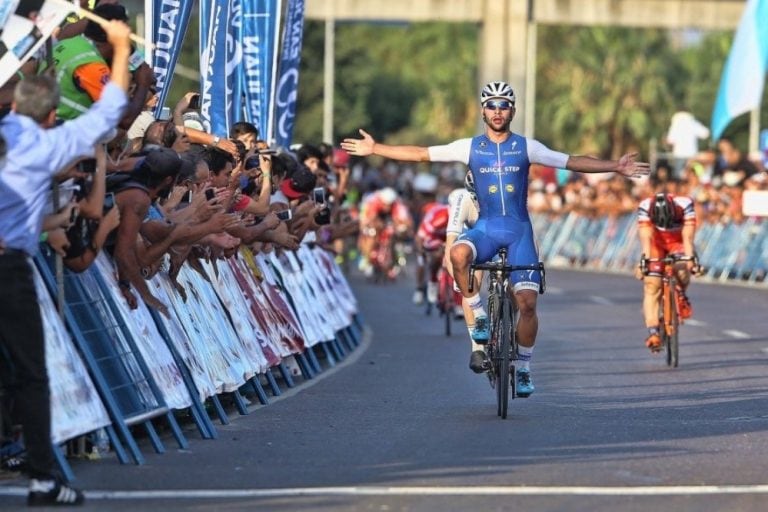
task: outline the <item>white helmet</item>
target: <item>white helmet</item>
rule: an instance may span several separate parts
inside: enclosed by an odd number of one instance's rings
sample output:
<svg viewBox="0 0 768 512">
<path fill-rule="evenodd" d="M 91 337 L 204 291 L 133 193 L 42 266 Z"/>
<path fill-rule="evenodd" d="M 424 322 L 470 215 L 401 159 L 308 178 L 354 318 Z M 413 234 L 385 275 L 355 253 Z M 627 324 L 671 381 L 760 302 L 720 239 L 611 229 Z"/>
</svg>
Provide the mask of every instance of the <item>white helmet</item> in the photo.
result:
<svg viewBox="0 0 768 512">
<path fill-rule="evenodd" d="M 397 194 L 395 190 L 391 187 L 387 187 L 380 190 L 378 194 L 379 199 L 386 205 L 391 205 L 395 202 L 397 198 Z"/>
<path fill-rule="evenodd" d="M 495 98 L 507 100 L 514 104 L 515 102 L 515 98 L 514 91 L 508 83 L 501 81 L 493 81 L 485 85 L 480 94 L 480 101 L 482 105 L 487 101 Z"/>
<path fill-rule="evenodd" d="M 417 192 L 422 193 L 433 194 L 436 192 L 438 184 L 438 180 L 436 176 L 426 173 L 418 173 L 413 182 L 413 189 Z"/>
</svg>

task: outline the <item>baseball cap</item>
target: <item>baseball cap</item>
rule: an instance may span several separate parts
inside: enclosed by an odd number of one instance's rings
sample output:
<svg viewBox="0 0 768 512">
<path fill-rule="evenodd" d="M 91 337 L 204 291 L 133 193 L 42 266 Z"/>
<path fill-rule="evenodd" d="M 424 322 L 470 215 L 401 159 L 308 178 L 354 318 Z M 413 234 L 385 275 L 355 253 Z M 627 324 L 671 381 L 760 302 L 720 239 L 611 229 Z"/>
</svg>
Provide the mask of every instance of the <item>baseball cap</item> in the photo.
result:
<svg viewBox="0 0 768 512">
<path fill-rule="evenodd" d="M 129 20 L 126 9 L 122 5 L 116 4 L 101 4 L 94 9 L 93 13 L 98 16 L 107 20 L 118 20 L 126 22 Z M 99 24 L 89 19 L 83 34 L 88 38 L 97 42 L 107 42 L 107 34 Z"/>
<path fill-rule="evenodd" d="M 175 175 L 180 171 L 182 163 L 181 159 L 175 151 L 169 148 L 159 147 L 148 152 L 144 160 L 140 165 L 152 174 L 166 176 L 171 176 Z"/>
<path fill-rule="evenodd" d="M 349 163 L 350 157 L 349 153 L 343 150 L 338 148 L 333 148 L 333 165 L 337 167 L 347 167 Z"/>
<path fill-rule="evenodd" d="M 183 124 L 186 128 L 190 128 L 202 131 L 206 131 L 202 122 L 202 117 L 196 112 L 187 112 L 182 115 Z"/>
<path fill-rule="evenodd" d="M 310 193 L 316 185 L 316 176 L 308 169 L 304 167 L 299 167 L 289 178 L 285 178 L 282 182 L 280 188 L 284 195 L 290 199 L 297 199 Z"/>
</svg>

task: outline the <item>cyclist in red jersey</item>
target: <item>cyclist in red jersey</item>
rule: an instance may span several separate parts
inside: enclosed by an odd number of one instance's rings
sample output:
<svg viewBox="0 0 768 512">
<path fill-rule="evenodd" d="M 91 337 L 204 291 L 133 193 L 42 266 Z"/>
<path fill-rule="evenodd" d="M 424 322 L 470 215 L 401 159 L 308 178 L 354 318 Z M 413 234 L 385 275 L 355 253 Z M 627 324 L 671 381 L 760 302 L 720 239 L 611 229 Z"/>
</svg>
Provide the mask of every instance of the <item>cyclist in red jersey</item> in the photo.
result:
<svg viewBox="0 0 768 512">
<path fill-rule="evenodd" d="M 695 255 L 694 239 L 696 227 L 696 217 L 693 200 L 685 196 L 676 196 L 660 192 L 640 202 L 638 213 L 638 231 L 643 254 L 648 258 L 662 258 L 671 254 L 691 257 Z M 659 333 L 658 306 L 661 293 L 661 278 L 664 265 L 660 262 L 650 262 L 648 269 L 648 274 L 643 276 L 638 265 L 636 276 L 644 281 L 643 311 L 646 325 L 649 332 L 645 344 L 654 353 L 662 350 L 662 342 Z M 676 268 L 678 287 L 678 308 L 681 319 L 691 318 L 693 310 L 685 292 L 690 281 L 690 275 L 694 268 L 694 261 L 677 262 Z"/>
<path fill-rule="evenodd" d="M 437 273 L 442 264 L 446 238 L 446 229 L 448 224 L 449 210 L 448 204 L 432 203 L 426 209 L 416 234 L 414 242 L 421 271 L 417 273 L 417 292 L 424 289 L 426 283 L 426 295 L 428 303 L 433 304 L 437 303 L 438 290 Z M 427 272 L 429 275 L 429 279 L 425 284 Z"/>
</svg>

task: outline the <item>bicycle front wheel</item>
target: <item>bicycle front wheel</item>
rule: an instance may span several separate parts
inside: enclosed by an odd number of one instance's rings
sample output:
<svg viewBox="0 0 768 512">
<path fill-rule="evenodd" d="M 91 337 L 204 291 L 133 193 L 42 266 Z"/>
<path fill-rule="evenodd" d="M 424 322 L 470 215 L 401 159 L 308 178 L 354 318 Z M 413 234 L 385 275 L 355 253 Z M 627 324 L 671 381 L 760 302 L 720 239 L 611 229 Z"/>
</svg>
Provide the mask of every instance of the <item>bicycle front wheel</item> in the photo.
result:
<svg viewBox="0 0 768 512">
<path fill-rule="evenodd" d="M 502 419 L 506 419 L 508 411 L 509 392 L 511 380 L 510 363 L 510 347 L 512 332 L 512 315 L 511 306 L 509 298 L 505 296 L 501 301 L 499 334 L 497 375 L 496 376 L 498 409 L 498 414 Z"/>
<path fill-rule="evenodd" d="M 667 334 L 666 338 L 667 358 L 667 364 L 674 368 L 678 367 L 679 357 L 679 319 L 677 309 L 677 299 L 676 292 L 672 284 L 669 291 L 669 299 L 667 324 L 665 327 Z"/>
</svg>

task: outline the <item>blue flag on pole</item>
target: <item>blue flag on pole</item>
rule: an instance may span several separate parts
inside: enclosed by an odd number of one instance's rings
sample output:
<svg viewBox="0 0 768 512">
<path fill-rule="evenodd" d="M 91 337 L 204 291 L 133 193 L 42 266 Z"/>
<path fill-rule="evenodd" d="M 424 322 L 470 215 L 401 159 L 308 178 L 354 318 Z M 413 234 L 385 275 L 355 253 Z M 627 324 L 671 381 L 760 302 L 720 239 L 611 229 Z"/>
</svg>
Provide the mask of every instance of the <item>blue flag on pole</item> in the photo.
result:
<svg viewBox="0 0 768 512">
<path fill-rule="evenodd" d="M 274 138 L 277 146 L 286 147 L 290 145 L 294 126 L 295 110 L 298 89 L 299 67 L 302 44 L 304 17 L 304 0 L 289 0 L 284 29 L 279 66 L 278 80 L 276 88 Z"/>
<path fill-rule="evenodd" d="M 232 20 L 232 2 L 225 0 L 213 0 L 210 2 L 200 1 L 200 54 L 201 92 L 200 111 L 206 131 L 221 136 L 228 136 L 232 113 L 232 92 L 237 56 L 238 45 L 232 41 L 229 28 Z"/>
<path fill-rule="evenodd" d="M 257 126 L 261 137 L 269 139 L 271 134 L 272 119 L 270 113 L 274 112 L 272 98 L 275 80 L 277 53 L 282 0 L 252 0 L 243 3 L 243 26 L 242 30 L 243 60 L 240 67 L 245 101 L 245 119 Z"/>
<path fill-rule="evenodd" d="M 152 21 L 153 25 L 152 40 L 155 45 L 152 55 L 152 65 L 157 81 L 156 85 L 158 98 L 155 114 L 159 114 L 165 102 L 186 31 L 192 10 L 193 0 L 154 0 Z"/>
<path fill-rule="evenodd" d="M 768 0 L 748 0 L 734 39 L 730 53 L 724 67 L 712 116 L 711 129 L 713 140 L 719 139 L 725 129 L 735 117 L 759 107 L 761 101 L 766 73 L 768 69 Z"/>
</svg>

